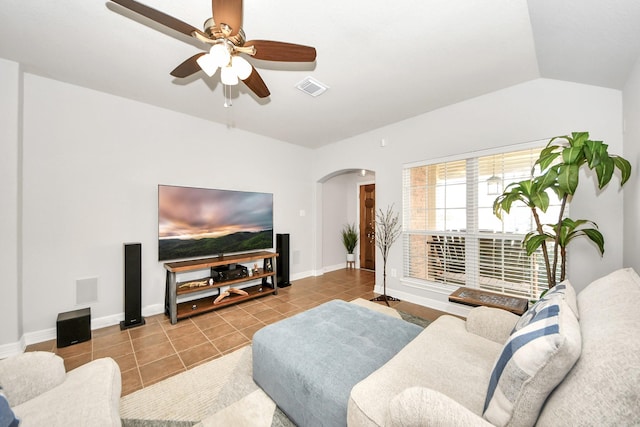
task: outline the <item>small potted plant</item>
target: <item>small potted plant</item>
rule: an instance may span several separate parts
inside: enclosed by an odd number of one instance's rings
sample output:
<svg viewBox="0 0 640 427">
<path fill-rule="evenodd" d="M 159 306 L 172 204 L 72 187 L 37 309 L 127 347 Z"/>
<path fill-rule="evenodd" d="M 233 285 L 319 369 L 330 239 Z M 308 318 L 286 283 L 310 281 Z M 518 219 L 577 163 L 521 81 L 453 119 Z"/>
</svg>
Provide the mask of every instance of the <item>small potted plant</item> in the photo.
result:
<svg viewBox="0 0 640 427">
<path fill-rule="evenodd" d="M 355 258 L 354 251 L 358 242 L 359 237 L 357 229 L 355 224 L 345 224 L 341 232 L 342 240 L 344 246 L 347 251 L 347 262 L 354 262 Z"/>
</svg>

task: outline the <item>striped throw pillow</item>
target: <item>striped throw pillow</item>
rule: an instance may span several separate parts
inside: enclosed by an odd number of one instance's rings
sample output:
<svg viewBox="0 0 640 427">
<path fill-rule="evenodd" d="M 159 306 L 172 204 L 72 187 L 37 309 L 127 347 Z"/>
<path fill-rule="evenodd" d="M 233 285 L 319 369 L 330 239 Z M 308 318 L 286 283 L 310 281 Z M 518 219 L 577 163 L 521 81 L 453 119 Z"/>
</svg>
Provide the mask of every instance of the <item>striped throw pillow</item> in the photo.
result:
<svg viewBox="0 0 640 427">
<path fill-rule="evenodd" d="M 577 305 L 577 295 L 575 290 L 569 280 L 564 280 L 564 281 L 550 289 L 541 299 L 546 299 L 556 294 L 562 295 L 566 302 L 573 312 L 575 316 L 579 319 L 579 313 Z"/>
<path fill-rule="evenodd" d="M 0 426 L 5 427 L 17 427 L 19 424 L 19 419 L 16 418 L 1 387 L 0 388 Z"/>
<path fill-rule="evenodd" d="M 574 314 L 565 301 L 562 295 L 556 294 L 539 301 L 522 317 L 526 319 L 515 329 L 505 344 L 493 368 L 486 398 L 483 416 L 490 422 L 498 426 L 517 425 L 521 426 L 534 425 L 545 400 L 551 392 L 565 377 L 579 357 L 581 349 L 581 337 L 579 324 Z"/>
</svg>

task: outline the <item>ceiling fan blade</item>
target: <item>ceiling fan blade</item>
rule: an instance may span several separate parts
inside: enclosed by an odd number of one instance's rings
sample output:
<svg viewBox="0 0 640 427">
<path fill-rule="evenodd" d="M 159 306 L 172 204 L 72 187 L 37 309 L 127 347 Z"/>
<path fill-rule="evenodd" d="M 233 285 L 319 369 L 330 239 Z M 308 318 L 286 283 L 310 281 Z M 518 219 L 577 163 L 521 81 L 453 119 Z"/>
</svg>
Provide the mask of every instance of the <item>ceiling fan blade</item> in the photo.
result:
<svg viewBox="0 0 640 427">
<path fill-rule="evenodd" d="M 132 0 L 110 0 L 128 9 L 152 20 L 186 35 L 192 36 L 193 32 L 196 32 L 207 38 L 206 34 L 194 27 L 182 21 L 164 13 L 145 5 Z"/>
<path fill-rule="evenodd" d="M 206 54 L 206 52 L 201 52 L 189 58 L 176 67 L 170 74 L 175 77 L 180 78 L 184 78 L 189 76 L 201 70 L 200 66 L 196 62 L 199 57 Z"/>
<path fill-rule="evenodd" d="M 212 8 L 213 18 L 216 24 L 220 27 L 221 24 L 225 24 L 230 27 L 231 31 L 230 36 L 236 35 L 242 26 L 242 19 L 243 7 L 242 0 L 212 0 Z"/>
<path fill-rule="evenodd" d="M 243 81 L 247 87 L 253 91 L 259 98 L 264 98 L 269 96 L 270 92 L 263 80 L 255 68 L 252 65 L 252 71 L 248 78 L 244 79 Z"/>
<path fill-rule="evenodd" d="M 254 46 L 256 51 L 254 58 L 263 60 L 293 62 L 313 62 L 316 58 L 316 49 L 312 47 L 289 43 L 264 40 L 252 40 L 246 42 L 243 46 Z"/>
</svg>

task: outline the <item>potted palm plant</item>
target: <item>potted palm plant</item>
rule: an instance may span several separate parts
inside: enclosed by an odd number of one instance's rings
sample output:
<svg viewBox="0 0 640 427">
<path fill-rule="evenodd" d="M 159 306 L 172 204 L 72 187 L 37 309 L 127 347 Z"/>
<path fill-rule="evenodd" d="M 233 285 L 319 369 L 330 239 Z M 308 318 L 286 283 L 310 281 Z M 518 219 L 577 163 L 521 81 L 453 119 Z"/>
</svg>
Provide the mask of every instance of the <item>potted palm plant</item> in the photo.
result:
<svg viewBox="0 0 640 427">
<path fill-rule="evenodd" d="M 341 232 L 342 240 L 344 246 L 347 252 L 347 262 L 354 262 L 355 258 L 354 251 L 358 242 L 359 237 L 357 228 L 356 228 L 355 224 L 345 224 Z"/>
<path fill-rule="evenodd" d="M 530 179 L 508 185 L 494 201 L 493 212 L 500 219 L 504 213 L 509 213 L 513 203 L 518 202 L 530 208 L 537 228 L 528 233 L 523 240 L 523 246 L 530 257 L 537 249 L 541 247 L 549 288 L 566 279 L 566 247 L 574 238 L 584 236 L 591 240 L 595 244 L 601 255 L 604 253 L 604 238 L 594 221 L 583 219 L 574 220 L 565 216 L 566 205 L 574 196 L 579 183 L 579 172 L 582 167 L 595 171 L 598 189 L 602 189 L 609 183 L 616 169 L 620 172 L 620 183 L 621 187 L 629 179 L 631 172 L 631 165 L 625 158 L 608 154 L 608 146 L 601 141 L 590 140 L 588 132 L 575 132 L 570 135 L 553 137 L 542 151 L 534 166 Z M 549 194 L 555 194 L 560 201 L 560 208 L 556 223 L 542 224 L 539 213 L 546 211 L 550 203 Z M 557 278 L 558 262 L 560 262 L 560 276 Z M 534 175 L 535 170 L 540 173 Z"/>
</svg>

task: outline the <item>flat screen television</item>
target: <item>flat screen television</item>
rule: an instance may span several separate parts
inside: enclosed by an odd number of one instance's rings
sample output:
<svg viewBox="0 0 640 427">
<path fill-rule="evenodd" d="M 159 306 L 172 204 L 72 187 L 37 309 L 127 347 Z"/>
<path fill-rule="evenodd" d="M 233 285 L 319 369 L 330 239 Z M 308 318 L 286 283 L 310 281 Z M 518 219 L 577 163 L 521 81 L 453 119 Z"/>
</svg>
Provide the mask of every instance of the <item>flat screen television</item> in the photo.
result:
<svg viewBox="0 0 640 427">
<path fill-rule="evenodd" d="M 158 185 L 158 212 L 159 260 L 173 260 L 186 258 L 214 256 L 224 254 L 246 252 L 273 248 L 273 194 L 266 193 L 187 187 L 167 185 Z"/>
</svg>

